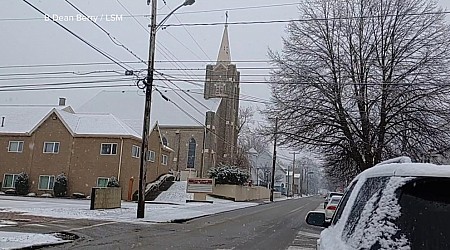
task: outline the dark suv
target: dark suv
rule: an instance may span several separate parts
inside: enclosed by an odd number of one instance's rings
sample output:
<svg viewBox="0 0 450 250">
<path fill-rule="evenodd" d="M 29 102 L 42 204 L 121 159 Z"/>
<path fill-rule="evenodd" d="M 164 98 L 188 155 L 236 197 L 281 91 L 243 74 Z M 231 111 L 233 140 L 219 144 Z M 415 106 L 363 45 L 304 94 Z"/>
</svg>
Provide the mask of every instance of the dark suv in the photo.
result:
<svg viewBox="0 0 450 250">
<path fill-rule="evenodd" d="M 316 211 L 308 213 L 306 220 L 308 224 L 318 226 L 327 227 L 321 234 L 318 244 L 318 249 L 368 249 L 372 250 L 379 249 L 393 249 L 412 250 L 419 249 L 432 250 L 436 249 L 443 250 L 450 249 L 450 166 L 443 166 L 421 163 L 412 163 L 405 157 L 399 157 L 379 164 L 365 171 L 355 178 L 349 186 L 344 196 L 341 200 L 331 222 L 325 221 L 325 213 Z"/>
</svg>

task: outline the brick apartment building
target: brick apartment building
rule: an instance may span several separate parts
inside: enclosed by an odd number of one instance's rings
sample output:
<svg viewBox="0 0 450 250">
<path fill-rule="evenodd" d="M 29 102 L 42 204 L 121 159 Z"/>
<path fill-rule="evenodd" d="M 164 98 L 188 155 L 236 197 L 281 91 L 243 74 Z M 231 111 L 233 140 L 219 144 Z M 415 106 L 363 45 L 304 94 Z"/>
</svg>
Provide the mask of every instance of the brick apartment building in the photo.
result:
<svg viewBox="0 0 450 250">
<path fill-rule="evenodd" d="M 68 188 L 69 194 L 77 192 L 89 195 L 92 187 L 99 187 L 106 186 L 109 178 L 114 176 L 118 179 L 122 189 L 122 197 L 126 200 L 130 179 L 134 179 L 132 188 L 133 193 L 138 187 L 141 136 L 122 121 L 110 114 L 87 114 L 77 113 L 69 106 L 65 106 L 63 101 L 61 106 L 40 106 L 0 105 L 0 165 L 1 187 L 3 191 L 14 187 L 14 181 L 21 172 L 27 173 L 30 177 L 31 191 L 39 195 L 45 193 L 52 193 L 53 185 L 56 176 L 63 173 L 68 177 Z M 147 156 L 147 181 L 153 181 L 160 175 L 169 172 L 169 158 L 173 150 L 162 144 L 159 126 L 155 124 L 149 139 L 149 152 Z"/>
</svg>

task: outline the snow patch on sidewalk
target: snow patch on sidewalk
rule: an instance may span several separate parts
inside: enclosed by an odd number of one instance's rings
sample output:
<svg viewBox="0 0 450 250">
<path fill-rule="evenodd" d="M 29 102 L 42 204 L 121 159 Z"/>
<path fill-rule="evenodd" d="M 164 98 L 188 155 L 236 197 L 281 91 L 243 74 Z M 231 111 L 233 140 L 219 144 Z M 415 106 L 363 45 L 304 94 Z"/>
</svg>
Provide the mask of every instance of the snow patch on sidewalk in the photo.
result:
<svg viewBox="0 0 450 250">
<path fill-rule="evenodd" d="M 4 250 L 9 249 L 16 249 L 28 247 L 41 245 L 56 244 L 60 243 L 71 242 L 68 240 L 63 240 L 51 234 L 38 234 L 30 233 L 8 232 L 0 232 L 0 249 Z"/>
</svg>

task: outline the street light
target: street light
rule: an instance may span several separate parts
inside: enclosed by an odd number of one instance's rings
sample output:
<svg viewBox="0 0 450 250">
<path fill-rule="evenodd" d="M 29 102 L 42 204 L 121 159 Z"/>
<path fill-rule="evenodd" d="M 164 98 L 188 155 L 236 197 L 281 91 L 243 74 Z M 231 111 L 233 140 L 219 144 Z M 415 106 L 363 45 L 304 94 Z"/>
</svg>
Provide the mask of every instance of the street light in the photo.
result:
<svg viewBox="0 0 450 250">
<path fill-rule="evenodd" d="M 194 4 L 196 0 L 186 0 L 180 5 L 171 12 L 157 24 L 156 15 L 157 17 L 157 0 L 152 0 L 151 14 L 150 37 L 148 64 L 147 76 L 144 81 L 145 87 L 145 100 L 144 117 L 142 137 L 141 155 L 140 160 L 139 179 L 138 202 L 137 214 L 137 218 L 144 218 L 145 212 L 145 206 L 144 187 L 146 178 L 144 169 L 146 160 L 145 157 L 148 150 L 148 137 L 150 126 L 150 121 L 151 101 L 154 76 L 154 69 L 156 38 L 156 32 L 173 13 L 182 7 Z M 149 2 L 147 0 L 147 5 Z"/>
</svg>

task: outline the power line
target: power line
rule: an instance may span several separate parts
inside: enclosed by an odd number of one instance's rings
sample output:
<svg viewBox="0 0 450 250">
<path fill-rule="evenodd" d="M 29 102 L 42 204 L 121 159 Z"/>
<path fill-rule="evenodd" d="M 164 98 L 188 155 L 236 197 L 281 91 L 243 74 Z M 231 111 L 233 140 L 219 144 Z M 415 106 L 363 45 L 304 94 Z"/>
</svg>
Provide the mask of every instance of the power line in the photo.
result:
<svg viewBox="0 0 450 250">
<path fill-rule="evenodd" d="M 248 98 L 241 98 L 223 97 L 219 97 L 222 99 L 237 99 L 241 101 L 254 103 L 267 104 L 273 104 L 273 102 L 267 101 L 259 101 Z M 202 92 L 198 92 L 190 90 L 183 90 L 185 89 L 178 90 L 174 88 L 166 86 L 158 85 L 154 85 L 157 87 L 163 89 L 169 89 L 173 91 L 180 91 L 186 93 L 199 94 L 203 94 Z"/>
<path fill-rule="evenodd" d="M 124 49 L 140 61 L 144 64 L 147 65 L 147 62 L 146 62 L 138 56 L 132 51 L 128 48 L 116 38 L 113 36 L 106 30 L 96 22 L 90 18 L 82 11 L 77 7 L 70 2 L 69 0 L 65 0 L 68 4 L 84 16 L 92 23 L 106 34 L 114 44 Z"/>
<path fill-rule="evenodd" d="M 190 37 L 194 42 L 196 45 L 203 53 L 206 57 L 207 58 L 210 60 L 211 60 L 207 53 L 206 53 L 189 31 L 184 25 L 183 27 L 184 29 Z M 177 18 L 177 14 L 174 14 L 174 16 L 181 25 L 182 23 L 178 17 Z"/>
<path fill-rule="evenodd" d="M 52 67 L 75 66 L 90 66 L 107 65 L 116 64 L 112 62 L 85 62 L 83 63 L 64 63 L 46 64 L 42 64 L 20 65 L 8 65 L 0 66 L 0 69 L 17 68 L 24 68 L 47 67 Z M 160 63 L 170 63 L 174 62 L 193 63 L 216 63 L 216 61 L 203 60 L 199 58 L 201 60 L 155 60 L 155 62 Z M 254 59 L 256 60 L 233 60 L 234 63 L 240 63 L 238 62 L 247 63 L 262 63 L 266 62 L 268 63 L 272 61 L 268 60 L 260 60 Z M 142 62 L 138 61 L 119 61 L 120 63 L 125 64 L 139 64 Z"/>
<path fill-rule="evenodd" d="M 7 78 L 0 78 L 0 81 L 4 81 L 23 80 L 28 80 L 47 79 L 70 79 L 89 78 L 104 78 L 117 77 L 117 75 L 79 75 L 77 76 L 39 76 L 27 77 Z"/>
<path fill-rule="evenodd" d="M 162 44 L 156 44 L 159 48 L 159 46 L 163 47 L 163 50 L 162 50 L 158 48 L 158 52 L 160 52 L 162 56 L 168 60 L 169 61 L 171 61 L 171 64 L 178 68 L 182 71 L 189 77 L 188 73 L 184 70 L 182 68 L 178 63 L 179 60 L 176 57 L 173 53 L 171 53 L 169 49 L 168 49 Z M 150 33 L 141 23 L 137 18 L 133 17 L 133 18 L 138 25 L 148 34 L 150 34 Z M 134 15 L 120 2 L 120 0 L 116 0 L 119 4 L 126 12 L 132 16 Z M 182 63 L 180 64 L 184 67 L 188 67 Z M 172 60 L 168 59 L 172 56 Z M 176 59 L 178 60 L 173 60 L 173 58 Z"/>
<path fill-rule="evenodd" d="M 238 7 L 234 8 L 218 9 L 207 10 L 191 11 L 180 12 L 176 15 L 193 14 L 208 13 L 219 12 L 235 10 L 244 10 L 259 9 L 266 8 L 281 7 L 298 5 L 300 3 L 285 3 L 283 4 L 278 4 L 264 5 L 254 6 Z M 43 20 L 43 18 L 0 18 L 0 21 L 26 21 L 39 20 Z M 127 11 L 128 15 L 122 15 L 122 17 L 127 18 L 134 18 L 139 17 L 143 18 L 147 18 L 150 16 L 147 14 L 132 14 L 131 12 Z M 162 13 L 156 15 L 160 16 L 165 16 L 169 13 Z M 119 0 L 115 0 L 121 5 L 123 5 Z"/>
<path fill-rule="evenodd" d="M 237 147 L 237 145 L 233 145 L 226 140 L 220 136 L 215 132 L 212 130 L 207 128 L 203 122 L 199 121 L 188 112 L 175 102 L 166 96 L 157 88 L 154 89 L 161 95 L 163 99 L 170 102 L 175 106 L 181 111 L 198 124 L 209 132 L 216 136 L 216 137 L 222 141 L 226 144 L 232 147 Z"/>
<path fill-rule="evenodd" d="M 122 73 L 114 70 L 96 70 L 94 71 L 84 72 L 66 71 L 46 72 L 40 72 L 20 73 L 14 73 L 4 74 L 0 74 L 0 77 L 9 76 L 21 76 L 40 75 L 55 75 L 64 74 L 83 75 L 87 75 L 99 73 L 115 73 L 121 75 L 122 75 Z"/>
<path fill-rule="evenodd" d="M 230 22 L 226 23 L 224 22 L 202 23 L 192 23 L 174 24 L 170 24 L 162 25 L 163 28 L 174 27 L 189 26 L 193 27 L 194 26 L 216 26 L 220 25 L 221 26 L 226 24 L 231 25 L 244 25 L 267 24 L 287 23 L 298 22 L 305 22 L 328 21 L 341 20 L 362 19 L 381 18 L 388 17 L 411 16 L 437 15 L 444 14 L 450 14 L 450 11 L 444 11 L 440 12 L 432 12 L 414 13 L 398 14 L 376 15 L 359 16 L 343 17 L 316 18 L 295 19 L 281 20 L 276 20 L 254 21 L 242 21 Z"/>
<path fill-rule="evenodd" d="M 78 39 L 108 59 L 113 62 L 117 65 L 125 70 L 129 70 L 121 64 L 110 55 L 98 48 L 81 37 L 60 23 L 52 18 L 51 19 L 52 21 Z M 32 4 L 26 0 L 21 0 L 23 1 L 37 11 L 43 15 L 47 17 L 48 17 L 48 15 Z"/>
<path fill-rule="evenodd" d="M 77 81 L 63 82 L 43 83 L 26 84 L 16 85 L 18 84 L 10 85 L 4 85 L 0 86 L 0 89 L 12 89 L 10 90 L 19 89 L 23 89 L 26 87 L 35 87 L 56 86 L 67 86 L 83 84 L 100 83 L 114 82 L 123 81 L 130 81 L 134 79 L 128 78 L 117 78 L 115 79 L 94 80 L 92 81 Z"/>
</svg>

